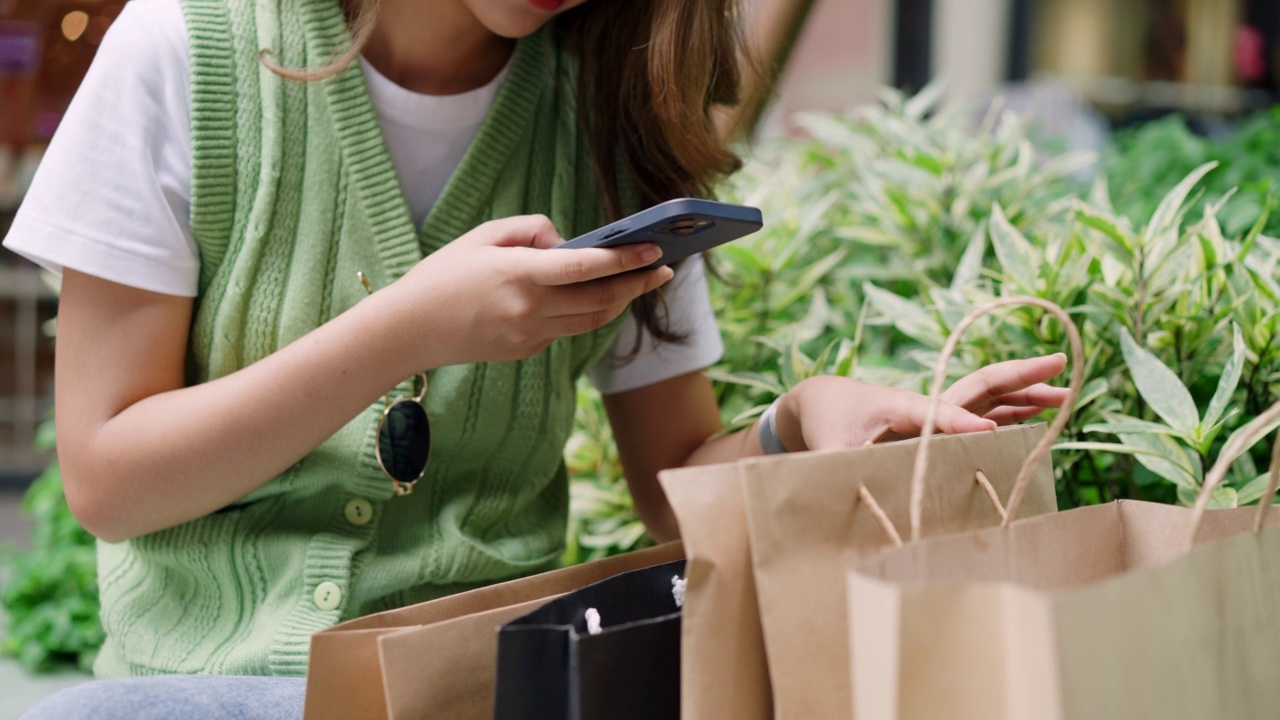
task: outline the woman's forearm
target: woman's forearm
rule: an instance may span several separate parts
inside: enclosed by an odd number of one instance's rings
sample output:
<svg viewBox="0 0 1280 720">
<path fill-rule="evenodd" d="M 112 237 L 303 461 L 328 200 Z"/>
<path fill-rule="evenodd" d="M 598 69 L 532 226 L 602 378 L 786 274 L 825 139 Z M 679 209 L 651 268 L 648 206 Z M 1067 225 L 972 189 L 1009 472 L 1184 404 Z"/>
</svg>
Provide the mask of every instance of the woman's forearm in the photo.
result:
<svg viewBox="0 0 1280 720">
<path fill-rule="evenodd" d="M 155 328 L 174 325 L 172 315 L 178 311 L 170 299 L 166 308 L 138 306 L 119 312 L 131 299 L 106 299 L 113 320 L 108 331 L 77 296 L 77 281 L 66 282 L 63 302 L 78 303 L 74 312 L 64 314 L 59 330 L 58 367 L 58 401 L 59 451 L 68 499 L 81 522 L 96 535 L 111 542 L 136 537 L 209 514 L 256 489 L 294 464 L 413 371 L 387 332 L 386 311 L 375 296 L 272 355 L 227 376 L 191 387 L 182 387 L 181 369 L 186 340 Z M 131 389 L 116 396 L 102 394 L 110 387 Z M 150 380 L 131 379 L 151 366 Z M 137 338 L 158 338 L 156 343 L 138 343 Z"/>
</svg>

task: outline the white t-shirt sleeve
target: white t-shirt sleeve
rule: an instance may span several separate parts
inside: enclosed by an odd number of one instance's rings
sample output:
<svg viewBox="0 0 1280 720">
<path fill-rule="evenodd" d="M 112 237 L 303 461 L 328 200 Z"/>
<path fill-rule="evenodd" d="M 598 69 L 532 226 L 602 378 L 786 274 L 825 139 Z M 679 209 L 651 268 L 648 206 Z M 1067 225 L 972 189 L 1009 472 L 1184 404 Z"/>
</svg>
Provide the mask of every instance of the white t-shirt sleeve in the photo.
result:
<svg viewBox="0 0 1280 720">
<path fill-rule="evenodd" d="M 189 119 L 189 64 L 184 20 L 177 0 L 131 0 L 105 36 L 92 65 L 53 138 L 3 245 L 56 273 L 68 268 L 130 286 L 171 295 L 195 296 L 199 271 L 198 249 L 189 229 L 191 162 Z"/>
<path fill-rule="evenodd" d="M 681 264 L 672 280 L 667 284 L 666 299 L 669 326 L 674 332 L 686 335 L 685 342 L 657 342 L 647 330 L 643 331 L 638 353 L 631 357 L 635 344 L 637 323 L 633 314 L 628 310 L 622 327 L 610 348 L 587 373 L 588 379 L 604 394 L 624 392 L 705 368 L 717 362 L 723 356 L 723 344 L 711 304 L 703 260 L 699 254 Z"/>
</svg>

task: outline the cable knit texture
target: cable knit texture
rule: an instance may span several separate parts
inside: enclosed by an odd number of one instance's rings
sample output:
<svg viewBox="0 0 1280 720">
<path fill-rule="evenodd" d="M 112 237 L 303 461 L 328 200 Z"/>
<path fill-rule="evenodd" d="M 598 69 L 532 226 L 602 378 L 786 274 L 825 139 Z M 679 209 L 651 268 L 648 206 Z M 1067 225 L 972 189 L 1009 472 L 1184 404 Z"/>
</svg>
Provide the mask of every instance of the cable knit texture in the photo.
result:
<svg viewBox="0 0 1280 720">
<path fill-rule="evenodd" d="M 384 402 L 375 403 L 295 466 L 257 491 L 208 517 L 128 542 L 99 545 L 101 594 L 107 640 L 94 670 L 103 677 L 159 673 L 304 675 L 310 634 L 352 617 L 546 569 L 561 554 L 569 504 L 563 454 L 575 407 L 575 380 L 607 347 L 616 327 L 561 341 L 527 361 L 444 367 L 431 371 L 427 404 L 435 438 L 428 472 L 410 496 L 398 497 L 374 460 L 375 435 Z M 603 221 L 588 154 L 571 107 L 573 67 L 549 28 L 518 43 L 509 74 L 482 129 L 420 232 L 413 226 L 357 62 L 333 80 L 299 84 L 279 78 L 257 61 L 264 48 L 287 67 L 321 67 L 348 42 L 348 27 L 336 0 L 182 0 L 192 49 L 193 226 L 203 264 L 188 362 L 188 381 L 195 384 L 228 375 L 283 347 L 363 299 L 358 270 L 383 288 L 429 253 L 489 218 L 545 212 L 567 237 L 583 232 Z M 373 519 L 348 520 L 347 504 L 369 501 Z M 392 393 L 412 394 L 412 378 Z"/>
</svg>

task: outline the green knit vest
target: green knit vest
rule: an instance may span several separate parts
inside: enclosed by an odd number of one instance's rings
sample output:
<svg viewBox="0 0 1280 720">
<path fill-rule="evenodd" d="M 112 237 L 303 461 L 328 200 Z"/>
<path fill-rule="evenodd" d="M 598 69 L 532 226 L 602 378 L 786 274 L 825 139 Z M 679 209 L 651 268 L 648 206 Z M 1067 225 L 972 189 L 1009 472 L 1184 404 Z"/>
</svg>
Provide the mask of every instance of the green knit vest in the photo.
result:
<svg viewBox="0 0 1280 720">
<path fill-rule="evenodd" d="M 434 427 L 431 465 L 411 496 L 397 497 L 374 457 L 375 434 L 384 403 L 376 403 L 280 477 L 223 510 L 184 525 L 124 543 L 99 545 L 102 615 L 108 638 L 94 669 L 100 677 L 158 673 L 305 674 L 310 635 L 347 618 L 549 568 L 562 552 L 568 504 L 563 449 L 572 427 L 576 378 L 605 351 L 617 327 L 561 341 L 529 360 L 433 369 L 426 404 Z M 519 42 L 506 80 L 485 123 L 420 232 L 413 226 L 357 62 L 329 82 L 297 83 L 283 80 L 258 63 L 265 48 L 287 67 L 322 67 L 348 42 L 348 28 L 336 0 L 182 0 L 191 46 L 193 159 L 192 230 L 200 246 L 202 268 L 188 364 L 189 383 L 205 382 L 235 372 L 283 347 L 357 303 L 365 294 L 356 271 L 384 288 L 429 253 L 488 219 L 526 213 L 547 213 L 565 237 L 584 232 L 602 222 L 597 186 L 571 103 L 574 69 L 550 29 Z M 409 395 L 412 380 L 395 391 Z"/>
</svg>

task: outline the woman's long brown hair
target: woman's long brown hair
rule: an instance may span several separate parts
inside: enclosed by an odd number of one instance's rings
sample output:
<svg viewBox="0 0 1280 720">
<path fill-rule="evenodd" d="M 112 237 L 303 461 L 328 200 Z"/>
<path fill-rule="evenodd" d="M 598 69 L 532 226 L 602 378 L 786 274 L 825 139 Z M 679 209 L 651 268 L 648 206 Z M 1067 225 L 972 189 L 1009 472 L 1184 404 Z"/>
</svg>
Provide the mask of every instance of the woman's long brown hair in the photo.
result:
<svg viewBox="0 0 1280 720">
<path fill-rule="evenodd" d="M 740 167 L 739 158 L 730 150 L 715 127 L 711 111 L 718 105 L 736 104 L 740 87 L 740 65 L 743 55 L 737 0 L 594 0 L 567 13 L 556 21 L 566 32 L 569 46 L 581 60 L 577 104 L 587 136 L 608 219 L 616 219 L 624 215 L 618 186 L 619 170 L 625 171 L 635 185 L 644 208 L 677 197 L 711 197 L 717 182 Z M 639 321 L 659 340 L 680 340 L 683 336 L 666 324 L 663 293 L 657 292 L 638 297 L 631 308 Z M 631 352 L 640 350 L 638 336 Z"/>
<path fill-rule="evenodd" d="M 614 220 L 622 214 L 617 184 L 618 162 L 635 183 L 644 206 L 677 197 L 709 197 L 719 179 L 737 169 L 739 161 L 721 139 L 711 117 L 713 106 L 737 103 L 739 86 L 741 47 L 736 0 L 596 0 L 574 9 L 557 20 L 581 64 L 577 103 L 604 194 L 607 214 Z"/>
<path fill-rule="evenodd" d="M 713 119 L 713 108 L 737 103 L 744 54 L 740 20 L 740 0 L 593 0 L 563 14 L 555 21 L 581 66 L 576 101 L 580 122 L 585 131 L 607 219 L 618 219 L 625 213 L 618 177 L 623 173 L 633 182 L 643 208 L 677 197 L 711 197 L 718 181 L 738 168 L 740 161 L 719 134 Z M 337 74 L 359 54 L 371 31 L 381 0 L 364 0 L 352 14 L 353 45 L 329 66 L 316 70 L 285 69 L 264 53 L 263 62 L 283 76 L 302 81 L 321 79 Z M 679 334 L 666 327 L 661 292 L 644 295 L 632 305 L 637 318 L 660 340 L 679 340 Z"/>
</svg>

